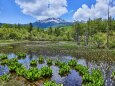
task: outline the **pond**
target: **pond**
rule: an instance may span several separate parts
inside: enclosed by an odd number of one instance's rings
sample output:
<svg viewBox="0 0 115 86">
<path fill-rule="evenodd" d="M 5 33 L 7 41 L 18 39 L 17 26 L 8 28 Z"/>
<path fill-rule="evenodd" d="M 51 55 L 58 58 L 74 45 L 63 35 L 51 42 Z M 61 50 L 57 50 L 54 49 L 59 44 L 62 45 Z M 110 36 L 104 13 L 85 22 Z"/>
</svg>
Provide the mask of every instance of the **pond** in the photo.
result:
<svg viewBox="0 0 115 86">
<path fill-rule="evenodd" d="M 104 83 L 105 81 L 105 86 L 113 86 L 115 85 L 115 81 L 112 80 L 111 77 L 112 72 L 115 71 L 115 59 L 114 55 L 111 55 L 109 51 L 102 50 L 100 51 L 89 51 L 84 49 L 80 50 L 79 50 L 75 47 L 68 47 L 72 49 L 70 49 L 69 50 L 67 46 L 59 46 L 62 45 L 58 43 L 59 47 L 58 48 L 56 43 L 53 44 L 49 43 L 25 43 L 21 44 L 13 44 L 0 46 L 1 48 L 0 53 L 5 53 L 7 54 L 9 59 L 17 57 L 16 52 L 25 52 L 27 57 L 18 59 L 18 62 L 23 64 L 27 69 L 31 68 L 30 63 L 33 60 L 38 60 L 39 56 L 41 55 L 46 59 L 50 58 L 51 59 L 54 61 L 58 60 L 62 62 L 67 62 L 74 58 L 79 63 L 77 64 L 81 64 L 89 68 L 89 70 L 96 69 L 94 68 L 99 68 L 103 73 Z M 70 73 L 66 76 L 60 76 L 59 73 L 59 69 L 57 66 L 53 65 L 49 67 L 51 67 L 53 71 L 53 74 L 50 80 L 53 81 L 55 81 L 57 83 L 63 83 L 64 86 L 82 86 L 82 77 L 78 72 L 73 69 L 71 69 L 71 73 Z M 39 80 L 34 82 L 30 82 L 23 78 L 24 77 L 19 77 L 15 75 L 17 74 L 12 74 L 12 79 L 9 81 L 4 83 L 7 84 L 13 83 L 17 85 L 17 84 L 20 86 L 29 86 L 34 85 L 39 86 L 43 86 L 43 84 L 44 80 Z M 7 65 L 4 66 L 0 65 L 0 75 L 4 74 L 9 72 Z M 41 64 L 38 63 L 37 66 L 38 69 L 42 68 L 42 67 L 47 65 L 46 60 L 45 63 Z M 78 52 L 76 53 L 75 51 L 79 51 L 79 54 Z"/>
</svg>

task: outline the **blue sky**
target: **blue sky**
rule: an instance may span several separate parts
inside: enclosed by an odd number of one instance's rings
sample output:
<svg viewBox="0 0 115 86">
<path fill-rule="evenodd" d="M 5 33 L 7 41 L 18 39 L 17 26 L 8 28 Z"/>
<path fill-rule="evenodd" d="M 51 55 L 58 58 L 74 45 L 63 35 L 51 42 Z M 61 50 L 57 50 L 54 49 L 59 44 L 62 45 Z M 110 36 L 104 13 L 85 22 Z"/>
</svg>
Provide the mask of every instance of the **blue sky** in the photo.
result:
<svg viewBox="0 0 115 86">
<path fill-rule="evenodd" d="M 49 0 L 49 2 L 51 5 L 52 6 L 48 13 L 48 9 L 50 8 L 45 9 L 45 7 L 47 4 L 47 2 L 43 3 L 43 2 L 47 0 L 0 0 L 0 23 L 25 23 L 34 22 L 41 19 L 52 17 L 60 17 L 68 21 L 73 21 L 75 19 L 82 20 L 87 20 L 87 18 L 91 17 L 93 20 L 93 18 L 102 17 L 106 17 L 103 13 L 106 13 L 106 10 L 103 12 L 102 13 L 102 9 L 106 9 L 106 2 L 104 2 L 105 0 L 74 0 L 57 0 L 56 4 L 53 0 Z M 115 13 L 115 6 L 113 7 L 111 7 L 111 15 L 114 15 Z M 97 13 L 98 13 L 98 15 L 94 14 Z M 60 1 L 60 3 L 58 2 Z M 104 6 L 101 6 L 102 5 Z M 98 11 L 100 12 L 97 12 Z"/>
<path fill-rule="evenodd" d="M 68 7 L 67 8 L 69 12 L 61 17 L 68 20 L 68 21 L 72 21 L 74 19 L 72 17 L 78 8 L 79 9 L 83 4 L 87 4 L 90 8 L 92 4 L 95 4 L 95 0 L 68 0 Z"/>
<path fill-rule="evenodd" d="M 15 0 L 0 0 L 0 23 L 24 23 L 33 22 L 37 20 L 31 16 L 23 14 L 21 11 L 21 9 L 15 2 Z"/>
</svg>

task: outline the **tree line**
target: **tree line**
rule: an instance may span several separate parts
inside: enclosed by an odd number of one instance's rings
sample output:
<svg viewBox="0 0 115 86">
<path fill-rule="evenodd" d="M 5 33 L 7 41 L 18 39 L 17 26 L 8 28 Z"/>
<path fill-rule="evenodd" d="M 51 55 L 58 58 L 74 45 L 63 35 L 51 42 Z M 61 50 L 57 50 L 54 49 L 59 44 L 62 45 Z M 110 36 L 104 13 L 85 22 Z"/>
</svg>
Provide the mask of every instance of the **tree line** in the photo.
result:
<svg viewBox="0 0 115 86">
<path fill-rule="evenodd" d="M 109 22 L 109 28 L 107 31 L 107 22 L 106 18 L 105 20 L 101 18 L 96 19 L 92 20 L 90 19 L 86 22 L 74 22 L 74 24 L 70 26 L 56 27 L 50 27 L 46 29 L 33 27 L 32 23 L 24 25 L 18 24 L 11 24 L 13 25 L 8 24 L 4 24 L 0 26 L 0 39 L 3 40 L 11 40 L 9 39 L 16 40 L 23 40 L 40 41 L 77 41 L 75 42 L 79 45 L 89 46 L 94 46 L 100 48 L 105 48 L 107 44 L 107 40 L 109 40 L 109 46 L 110 48 L 114 48 L 115 46 L 115 20 L 110 17 Z M 107 32 L 109 35 L 109 37 L 107 37 Z"/>
</svg>

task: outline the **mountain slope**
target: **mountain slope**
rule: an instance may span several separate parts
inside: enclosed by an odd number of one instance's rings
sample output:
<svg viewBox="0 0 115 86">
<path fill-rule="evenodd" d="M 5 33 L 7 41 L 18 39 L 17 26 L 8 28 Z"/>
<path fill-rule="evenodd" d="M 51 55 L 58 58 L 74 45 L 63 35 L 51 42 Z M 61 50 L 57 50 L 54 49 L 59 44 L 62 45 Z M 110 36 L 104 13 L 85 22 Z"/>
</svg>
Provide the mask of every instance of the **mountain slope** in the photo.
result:
<svg viewBox="0 0 115 86">
<path fill-rule="evenodd" d="M 34 28 L 35 27 L 46 28 L 50 27 L 63 26 L 67 26 L 72 24 L 72 22 L 66 22 L 66 21 L 59 18 L 50 18 L 43 20 L 39 20 L 33 23 Z"/>
</svg>

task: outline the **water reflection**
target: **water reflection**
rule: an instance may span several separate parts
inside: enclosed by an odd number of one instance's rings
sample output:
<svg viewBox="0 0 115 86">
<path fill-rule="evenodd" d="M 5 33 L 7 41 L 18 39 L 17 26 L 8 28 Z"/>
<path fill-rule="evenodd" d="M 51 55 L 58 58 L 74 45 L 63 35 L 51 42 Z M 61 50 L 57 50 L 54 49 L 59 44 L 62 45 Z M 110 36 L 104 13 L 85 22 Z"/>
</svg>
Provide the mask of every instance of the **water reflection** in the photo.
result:
<svg viewBox="0 0 115 86">
<path fill-rule="evenodd" d="M 6 66 L 1 66 L 0 64 L 0 75 L 6 74 L 9 73 L 8 67 L 5 65 Z"/>
<path fill-rule="evenodd" d="M 98 68 L 102 70 L 104 79 L 105 79 L 105 86 L 114 86 L 115 82 L 113 80 L 112 82 L 111 75 L 112 71 L 115 71 L 115 62 L 99 61 L 91 60 L 91 59 L 89 60 L 85 58 L 82 57 L 80 60 L 80 58 L 76 58 L 76 59 L 78 62 L 78 64 L 81 64 L 88 67 L 90 71 L 91 70 L 95 68 Z M 79 73 L 74 70 L 71 70 L 71 72 L 68 76 L 62 77 L 58 74 L 59 72 L 59 68 L 53 65 L 53 66 L 50 67 L 53 69 L 53 75 L 51 79 L 52 80 L 57 82 L 58 83 L 63 83 L 64 85 L 65 86 L 81 86 L 82 82 L 82 78 L 79 74 Z M 38 54 L 36 54 L 31 52 L 27 54 L 25 58 L 21 58 L 17 61 L 21 63 L 28 69 L 31 67 L 30 64 L 31 60 L 38 60 L 38 59 L 40 55 Z M 50 58 L 54 60 L 58 60 L 63 62 L 67 62 L 74 57 L 70 56 L 56 55 L 48 56 L 50 55 L 44 55 L 45 60 L 46 59 Z M 8 67 L 5 65 L 6 66 L 1 66 L 0 64 L 0 75 L 4 75 L 2 74 L 7 73 L 10 71 L 8 71 Z M 16 57 L 18 57 L 13 53 L 8 53 L 8 58 L 10 59 Z M 42 67 L 47 65 L 45 61 L 44 64 L 38 64 L 37 66 L 39 69 L 42 68 Z"/>
<path fill-rule="evenodd" d="M 82 77 L 78 75 L 80 74 L 74 70 L 71 70 L 71 74 L 70 74 L 65 78 L 63 83 L 64 85 L 65 86 L 81 86 L 82 81 Z"/>
</svg>

